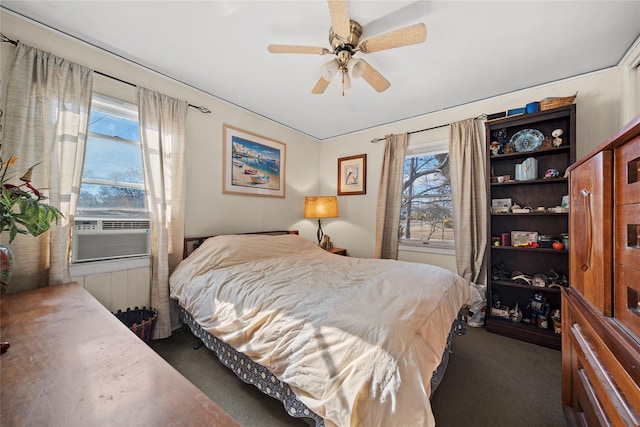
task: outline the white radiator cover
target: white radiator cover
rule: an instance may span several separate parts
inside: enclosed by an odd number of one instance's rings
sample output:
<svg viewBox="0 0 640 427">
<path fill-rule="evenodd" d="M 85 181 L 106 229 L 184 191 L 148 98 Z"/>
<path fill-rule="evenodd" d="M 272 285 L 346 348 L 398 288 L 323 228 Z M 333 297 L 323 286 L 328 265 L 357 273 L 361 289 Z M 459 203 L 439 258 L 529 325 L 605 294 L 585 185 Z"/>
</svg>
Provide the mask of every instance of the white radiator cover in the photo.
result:
<svg viewBox="0 0 640 427">
<path fill-rule="evenodd" d="M 95 263 L 82 263 L 76 264 L 71 267 L 72 280 L 77 282 L 83 287 L 111 312 L 115 312 L 120 309 L 139 307 L 150 307 L 151 271 L 149 258 L 138 258 L 133 261 L 125 260 L 100 261 Z M 93 265 L 98 268 L 89 269 L 85 268 Z"/>
</svg>

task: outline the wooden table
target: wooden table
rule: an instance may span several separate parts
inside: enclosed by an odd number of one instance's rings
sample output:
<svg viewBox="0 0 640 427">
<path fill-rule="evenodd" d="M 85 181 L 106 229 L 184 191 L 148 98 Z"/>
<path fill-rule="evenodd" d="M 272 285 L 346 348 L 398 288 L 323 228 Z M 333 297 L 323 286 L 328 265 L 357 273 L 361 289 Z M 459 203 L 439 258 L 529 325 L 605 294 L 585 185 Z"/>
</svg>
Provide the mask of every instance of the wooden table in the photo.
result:
<svg viewBox="0 0 640 427">
<path fill-rule="evenodd" d="M 158 355 L 76 282 L 14 294 L 4 295 L 0 301 L 1 340 L 10 342 L 11 346 L 8 351 L 0 356 L 0 423 L 4 426 L 189 426 L 239 426 L 232 418 Z"/>
</svg>

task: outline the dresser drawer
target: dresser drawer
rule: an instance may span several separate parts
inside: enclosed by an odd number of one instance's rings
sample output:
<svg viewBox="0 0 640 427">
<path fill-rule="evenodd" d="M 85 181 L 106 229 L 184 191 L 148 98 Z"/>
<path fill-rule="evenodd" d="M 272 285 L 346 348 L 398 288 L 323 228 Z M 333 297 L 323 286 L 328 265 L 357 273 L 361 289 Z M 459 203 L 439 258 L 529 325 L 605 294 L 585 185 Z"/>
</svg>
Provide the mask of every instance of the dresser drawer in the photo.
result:
<svg viewBox="0 0 640 427">
<path fill-rule="evenodd" d="M 623 265 L 616 265 L 615 296 L 615 316 L 621 324 L 634 334 L 637 339 L 640 339 L 640 269 L 636 269 Z"/>
<path fill-rule="evenodd" d="M 640 136 L 636 138 L 615 150 L 615 181 L 614 186 L 616 206 L 636 203 L 640 203 Z"/>
<path fill-rule="evenodd" d="M 578 423 L 583 422 L 589 425 L 635 426 L 640 425 L 640 374 L 637 367 L 640 366 L 640 346 L 617 322 L 598 313 L 593 306 L 572 288 L 563 290 L 563 310 L 562 317 L 563 339 L 563 384 L 571 384 L 571 393 L 562 397 L 565 404 L 569 403 Z"/>
<path fill-rule="evenodd" d="M 616 264 L 623 264 L 640 270 L 640 204 L 617 206 L 615 216 L 615 249 L 614 256 Z"/>
<path fill-rule="evenodd" d="M 573 385 L 575 391 L 574 395 L 575 399 L 574 406 L 576 409 L 576 417 L 580 426 L 588 427 L 589 426 L 609 426 L 611 425 L 597 397 L 592 384 L 584 368 L 579 368 L 576 372 Z"/>
</svg>

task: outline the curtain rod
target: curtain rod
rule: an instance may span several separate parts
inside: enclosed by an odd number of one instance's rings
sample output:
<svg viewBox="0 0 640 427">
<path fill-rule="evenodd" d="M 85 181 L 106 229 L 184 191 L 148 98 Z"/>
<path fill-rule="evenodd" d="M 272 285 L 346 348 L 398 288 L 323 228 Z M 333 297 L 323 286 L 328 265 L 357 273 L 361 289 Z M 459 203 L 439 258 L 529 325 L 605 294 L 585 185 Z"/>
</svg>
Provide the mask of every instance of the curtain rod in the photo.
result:
<svg viewBox="0 0 640 427">
<path fill-rule="evenodd" d="M 449 122 L 446 124 L 440 125 L 427 128 L 409 132 L 406 133 L 408 134 L 413 134 L 445 127 L 450 126 Z M 386 139 L 386 137 L 381 137 L 383 138 L 376 138 L 371 140 L 370 142 L 373 143 L 377 143 Z M 487 114 L 482 114 L 474 118 L 477 120 L 478 119 L 485 118 Z"/>
<path fill-rule="evenodd" d="M 110 75 L 96 70 L 94 70 L 94 73 L 98 74 L 105 77 L 112 79 L 125 84 L 136 87 L 137 85 L 133 83 L 124 80 Z M 203 113 L 209 114 L 212 112 L 206 107 L 202 106 L 198 106 L 188 103 L 188 106 L 196 109 Z"/>
<path fill-rule="evenodd" d="M 436 126 L 419 130 L 408 132 L 407 133 L 407 134 L 411 134 L 418 133 L 430 130 L 432 130 L 444 127 L 449 126 L 449 124 L 444 124 L 442 125 Z M 370 142 L 372 143 L 376 143 L 382 141 L 386 139 L 386 137 L 381 137 L 383 138 L 376 138 L 371 140 Z"/>
<path fill-rule="evenodd" d="M 92 70 L 97 74 L 104 76 L 128 85 L 136 87 L 137 85 L 132 83 L 113 76 L 107 74 L 96 70 Z M 0 42 L 7 42 L 17 46 L 19 41 L 11 39 L 4 35 L 5 34 L 0 33 Z M 209 109 L 203 106 L 198 106 L 188 103 L 188 106 L 196 109 L 200 111 L 201 113 L 210 114 L 211 112 Z"/>
</svg>

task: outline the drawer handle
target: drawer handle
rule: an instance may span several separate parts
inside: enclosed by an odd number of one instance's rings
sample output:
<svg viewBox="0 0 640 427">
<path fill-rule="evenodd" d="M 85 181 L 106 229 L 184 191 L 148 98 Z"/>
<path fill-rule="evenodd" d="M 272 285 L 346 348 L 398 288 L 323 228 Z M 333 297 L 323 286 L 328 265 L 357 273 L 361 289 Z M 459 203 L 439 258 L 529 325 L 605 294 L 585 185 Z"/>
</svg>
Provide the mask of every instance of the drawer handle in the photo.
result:
<svg viewBox="0 0 640 427">
<path fill-rule="evenodd" d="M 585 260 L 581 267 L 582 271 L 587 271 L 590 267 L 591 262 L 592 230 L 592 225 L 591 204 L 590 202 L 591 194 L 588 190 L 582 189 L 580 193 L 582 195 L 584 208 L 586 212 L 586 232 L 587 240 Z"/>
</svg>

